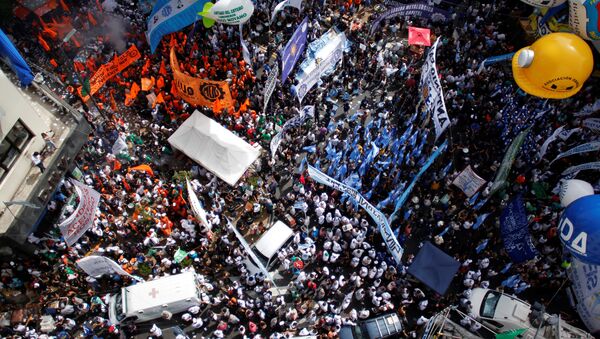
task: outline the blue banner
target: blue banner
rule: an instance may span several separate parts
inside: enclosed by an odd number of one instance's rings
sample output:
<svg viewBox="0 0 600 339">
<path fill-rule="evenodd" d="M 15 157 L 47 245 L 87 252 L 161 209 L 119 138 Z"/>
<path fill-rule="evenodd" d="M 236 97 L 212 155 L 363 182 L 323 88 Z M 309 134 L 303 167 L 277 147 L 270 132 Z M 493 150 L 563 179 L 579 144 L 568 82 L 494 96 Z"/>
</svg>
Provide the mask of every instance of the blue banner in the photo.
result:
<svg viewBox="0 0 600 339">
<path fill-rule="evenodd" d="M 28 86 L 32 83 L 33 79 L 33 74 L 30 68 L 19 52 L 13 44 L 0 28 L 0 56 L 8 61 L 11 68 L 17 75 L 20 81 L 23 86 Z"/>
<path fill-rule="evenodd" d="M 401 208 L 411 192 L 416 183 L 422 175 L 433 163 L 437 158 L 447 147 L 447 140 L 441 145 L 437 149 L 434 153 L 433 152 L 426 162 L 421 168 L 417 174 L 413 179 L 411 183 L 406 190 L 405 189 L 397 202 L 396 201 L 395 209 L 390 218 L 390 222 L 393 221 L 398 210 Z"/>
<path fill-rule="evenodd" d="M 295 64 L 303 53 L 306 47 L 308 28 L 308 17 L 305 17 L 301 24 L 297 27 L 293 35 L 281 53 L 282 64 L 281 79 L 282 84 L 284 84 Z"/>
<path fill-rule="evenodd" d="M 429 19 L 433 21 L 447 21 L 450 17 L 450 12 L 436 8 L 424 1 L 423 3 L 401 4 L 384 12 L 378 17 L 375 19 L 371 25 L 370 34 L 375 33 L 382 21 L 388 19 L 399 16 L 409 17 L 413 17 Z"/>
<path fill-rule="evenodd" d="M 202 18 L 198 13 L 203 11 L 203 6 L 209 0 L 159 0 L 155 5 L 148 19 L 148 28 L 146 32 L 148 43 L 153 54 L 159 44 L 161 39 L 164 35 L 178 31 L 187 26 Z"/>
<path fill-rule="evenodd" d="M 512 261 L 516 263 L 520 263 L 532 259 L 538 254 L 532 242 L 528 228 L 528 224 L 524 202 L 521 193 L 510 201 L 500 216 L 500 223 L 501 233 L 505 248 Z"/>
</svg>

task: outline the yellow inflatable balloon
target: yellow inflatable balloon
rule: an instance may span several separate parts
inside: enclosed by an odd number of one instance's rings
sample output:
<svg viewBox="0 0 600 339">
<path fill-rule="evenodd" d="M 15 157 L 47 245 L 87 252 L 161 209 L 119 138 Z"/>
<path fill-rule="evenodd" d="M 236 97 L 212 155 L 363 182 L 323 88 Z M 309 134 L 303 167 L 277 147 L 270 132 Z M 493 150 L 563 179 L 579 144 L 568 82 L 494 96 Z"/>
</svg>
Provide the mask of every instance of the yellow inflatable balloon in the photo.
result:
<svg viewBox="0 0 600 339">
<path fill-rule="evenodd" d="M 592 51 L 588 44 L 577 35 L 569 33 L 551 33 L 540 38 L 530 46 L 520 49 L 514 56 L 512 60 L 513 77 L 520 88 L 527 93 L 541 98 L 562 99 L 567 98 L 577 93 L 591 74 L 593 69 L 593 58 Z"/>
</svg>

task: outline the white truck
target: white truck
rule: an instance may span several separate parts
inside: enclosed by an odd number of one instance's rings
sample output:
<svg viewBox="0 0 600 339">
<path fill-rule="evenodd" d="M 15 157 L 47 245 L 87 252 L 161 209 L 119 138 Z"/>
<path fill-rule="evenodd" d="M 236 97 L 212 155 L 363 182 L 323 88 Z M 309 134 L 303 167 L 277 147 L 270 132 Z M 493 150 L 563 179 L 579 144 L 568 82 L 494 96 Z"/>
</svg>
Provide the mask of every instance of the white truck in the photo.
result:
<svg viewBox="0 0 600 339">
<path fill-rule="evenodd" d="M 109 301 L 109 318 L 112 324 L 136 323 L 140 323 L 152 320 L 161 317 L 164 310 L 174 314 L 184 311 L 193 306 L 201 305 L 201 291 L 196 279 L 196 274 L 192 272 L 186 272 L 175 275 L 164 277 L 122 288 L 121 292 L 110 296 Z"/>
</svg>

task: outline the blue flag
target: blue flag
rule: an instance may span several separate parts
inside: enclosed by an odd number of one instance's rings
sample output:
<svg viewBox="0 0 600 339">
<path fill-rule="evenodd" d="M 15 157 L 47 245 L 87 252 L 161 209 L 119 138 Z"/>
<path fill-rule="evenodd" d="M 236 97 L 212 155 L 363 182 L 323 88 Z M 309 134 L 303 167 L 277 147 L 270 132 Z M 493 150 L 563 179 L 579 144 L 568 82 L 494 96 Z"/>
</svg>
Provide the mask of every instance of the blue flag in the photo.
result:
<svg viewBox="0 0 600 339">
<path fill-rule="evenodd" d="M 476 253 L 478 253 L 478 254 L 484 250 L 487 246 L 489 241 L 489 239 L 484 239 L 476 248 Z"/>
<path fill-rule="evenodd" d="M 472 227 L 475 230 L 477 230 L 487 218 L 490 214 L 491 213 L 487 213 L 485 214 L 479 215 L 476 220 L 476 221 Z"/>
<path fill-rule="evenodd" d="M 303 151 L 304 150 L 310 153 L 315 153 L 316 151 L 316 146 L 314 145 L 310 146 L 303 147 Z"/>
<path fill-rule="evenodd" d="M 20 81 L 23 86 L 28 86 L 32 83 L 33 79 L 33 74 L 30 68 L 19 52 L 13 44 L 0 28 L 0 56 L 8 61 L 10 67 L 17 75 Z"/>
<path fill-rule="evenodd" d="M 281 79 L 282 84 L 284 84 L 293 68 L 296 63 L 303 53 L 306 47 L 307 36 L 308 30 L 308 17 L 305 17 L 301 24 L 297 27 L 294 33 L 281 53 L 282 64 Z"/>
<path fill-rule="evenodd" d="M 176 32 L 202 18 L 198 13 L 203 11 L 204 4 L 209 0 L 160 0 L 155 4 L 147 22 L 148 28 L 146 34 L 150 47 L 153 54 L 159 44 L 162 37 L 167 34 Z"/>
</svg>

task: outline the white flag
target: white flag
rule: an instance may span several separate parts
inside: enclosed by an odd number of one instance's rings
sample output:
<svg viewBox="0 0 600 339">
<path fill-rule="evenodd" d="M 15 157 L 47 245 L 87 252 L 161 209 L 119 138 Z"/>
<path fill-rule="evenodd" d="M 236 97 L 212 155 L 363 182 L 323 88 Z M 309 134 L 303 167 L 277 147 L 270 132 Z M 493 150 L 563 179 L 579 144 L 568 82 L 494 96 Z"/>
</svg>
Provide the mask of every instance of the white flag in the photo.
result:
<svg viewBox="0 0 600 339">
<path fill-rule="evenodd" d="M 211 230 L 211 225 L 208 221 L 206 216 L 206 212 L 203 208 L 192 186 L 187 178 L 186 179 L 188 193 L 188 197 L 192 211 L 196 218 L 207 227 Z"/>
</svg>

